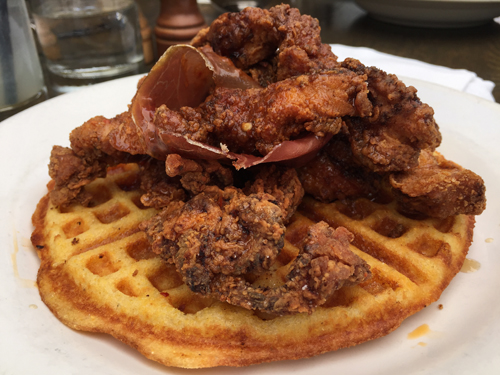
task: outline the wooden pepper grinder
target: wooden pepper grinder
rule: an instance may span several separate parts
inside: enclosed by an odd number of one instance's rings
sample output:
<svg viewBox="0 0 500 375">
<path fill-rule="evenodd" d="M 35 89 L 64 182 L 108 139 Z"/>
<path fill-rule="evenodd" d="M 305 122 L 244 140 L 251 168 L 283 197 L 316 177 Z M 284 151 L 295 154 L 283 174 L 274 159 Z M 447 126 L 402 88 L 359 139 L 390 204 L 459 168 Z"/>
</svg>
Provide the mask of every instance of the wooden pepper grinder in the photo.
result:
<svg viewBox="0 0 500 375">
<path fill-rule="evenodd" d="M 156 23 L 155 32 L 157 44 L 158 55 L 161 56 L 169 46 L 183 43 L 188 44 L 198 31 L 206 26 L 205 21 L 200 11 L 196 0 L 161 0 L 160 13 Z"/>
</svg>

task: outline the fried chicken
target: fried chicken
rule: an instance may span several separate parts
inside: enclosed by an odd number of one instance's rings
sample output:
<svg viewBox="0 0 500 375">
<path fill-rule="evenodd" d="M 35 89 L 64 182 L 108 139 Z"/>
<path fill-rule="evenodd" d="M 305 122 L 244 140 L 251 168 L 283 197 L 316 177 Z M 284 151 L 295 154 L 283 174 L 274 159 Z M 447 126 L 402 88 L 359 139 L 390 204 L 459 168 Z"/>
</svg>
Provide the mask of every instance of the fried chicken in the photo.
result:
<svg viewBox="0 0 500 375">
<path fill-rule="evenodd" d="M 379 190 L 382 177 L 378 174 L 370 171 L 355 160 L 350 146 L 348 137 L 343 133 L 339 133 L 321 150 L 317 157 L 302 167 L 297 169 L 299 178 L 306 192 L 322 202 L 330 202 L 347 198 L 357 198 L 362 197 L 373 198 Z"/>
<path fill-rule="evenodd" d="M 165 162 L 164 167 L 168 176 L 173 177 L 180 176 L 180 181 L 183 187 L 193 195 L 201 193 L 209 186 L 215 186 L 222 189 L 233 184 L 233 178 L 232 171 L 228 168 L 222 166 L 219 162 L 212 160 L 198 160 L 196 161 L 184 158 L 177 154 L 169 154 Z"/>
<path fill-rule="evenodd" d="M 365 280 L 371 275 L 367 264 L 348 249 L 353 236 L 344 228 L 333 229 L 321 222 L 310 227 L 283 285 L 272 288 L 262 288 L 249 283 L 248 274 L 256 275 L 270 269 L 283 247 L 286 228 L 306 192 L 325 202 L 362 197 L 373 199 L 388 189 L 404 212 L 421 213 L 440 218 L 461 213 L 478 215 L 485 207 L 484 185 L 480 177 L 442 158 L 435 150 L 442 140 L 431 108 L 418 99 L 415 88 L 406 86 L 396 77 L 352 59 L 339 63 L 329 46 L 321 43 L 318 21 L 284 4 L 267 10 L 248 8 L 241 12 L 224 14 L 192 40 L 197 49 L 189 47 L 190 55 L 181 51 L 172 65 L 157 65 L 150 84 L 140 86 L 129 111 L 110 119 L 95 116 L 70 134 L 71 148 L 54 146 L 48 171 L 55 183 L 50 196 L 55 205 L 63 206 L 76 202 L 89 205 L 90 197 L 83 187 L 94 179 L 105 176 L 108 167 L 119 163 L 136 162 L 140 165 L 139 179 L 142 204 L 162 211 L 141 225 L 155 252 L 175 267 L 190 290 L 236 305 L 277 314 L 311 312 L 326 301 L 338 288 Z M 229 72 L 252 84 L 243 86 L 227 84 L 230 80 L 210 78 L 210 69 L 201 94 L 188 107 L 184 99 L 193 95 L 188 88 L 180 95 L 173 95 L 158 77 L 177 78 L 175 64 L 188 56 L 197 56 L 195 67 L 208 69 L 204 59 L 213 49 Z M 300 158 L 312 158 L 317 157 L 304 166 L 292 165 Z M 169 108 L 165 93 L 177 103 Z M 287 157 L 276 156 L 276 149 Z"/>
<path fill-rule="evenodd" d="M 187 194 L 178 178 L 171 178 L 167 176 L 165 169 L 165 162 L 151 158 L 149 158 L 139 163 L 140 171 L 139 175 L 140 189 L 145 193 L 142 194 L 140 199 L 142 204 L 146 207 L 152 207 L 159 209 L 169 206 L 172 203 L 178 201 L 185 201 L 187 198 Z"/>
<path fill-rule="evenodd" d="M 317 305 L 325 302 L 332 293 L 346 282 L 358 282 L 367 278 L 370 274 L 367 265 L 347 248 L 352 235 L 345 229 L 332 230 L 325 223 L 311 227 L 308 239 L 303 246 L 303 252 L 293 264 L 285 286 L 272 290 L 262 290 L 251 286 L 243 276 L 249 272 L 258 273 L 270 269 L 284 244 L 285 225 L 302 199 L 303 192 L 294 169 L 276 170 L 275 166 L 260 171 L 253 184 L 246 187 L 245 192 L 232 186 L 222 189 L 209 183 L 210 175 L 218 171 L 211 166 L 203 165 L 175 156 L 167 158 L 167 168 L 171 175 L 178 173 L 190 183 L 184 182 L 184 187 L 194 187 L 196 194 L 185 203 L 180 201 L 171 203 L 159 214 L 140 226 L 147 233 L 154 251 L 159 254 L 168 262 L 173 263 L 187 285 L 195 292 L 210 296 L 251 309 L 259 309 L 280 314 L 300 312 L 312 312 Z M 200 178 L 200 183 L 192 183 L 196 177 Z"/>
<path fill-rule="evenodd" d="M 225 13 L 215 20 L 210 27 L 204 30 L 192 40 L 192 44 L 197 47 L 209 44 L 217 54 L 231 58 L 237 67 L 245 70 L 249 69 L 250 73 L 266 86 L 270 83 L 282 80 L 291 77 L 318 71 L 335 69 L 338 65 L 337 58 L 331 51 L 330 46 L 321 43 L 319 21 L 307 15 L 301 15 L 299 11 L 287 5 L 280 5 L 267 10 L 256 8 L 247 8 L 238 13 Z M 266 77 L 264 80 L 258 77 Z"/>
<path fill-rule="evenodd" d="M 301 251 L 297 258 L 292 263 L 290 272 L 286 276 L 286 283 L 280 287 L 270 288 L 253 287 L 241 277 L 230 275 L 221 274 L 216 277 L 213 283 L 214 296 L 222 301 L 247 308 L 280 315 L 294 313 L 312 313 L 316 307 L 324 304 L 335 291 L 345 285 L 353 285 L 368 279 L 371 275 L 367 263 L 349 250 L 349 244 L 354 236 L 342 226 L 334 230 L 324 222 L 319 222 L 309 228 L 307 237 L 301 247 Z"/>
<path fill-rule="evenodd" d="M 240 178 L 245 186 L 241 190 L 243 194 L 249 196 L 253 194 L 272 196 L 272 202 L 281 208 L 283 223 L 286 225 L 303 198 L 304 191 L 295 169 L 271 164 L 256 167 L 254 173 L 246 173 L 247 177 Z M 217 161 L 196 160 L 196 161 L 184 158 L 176 154 L 171 154 L 167 158 L 164 166 L 169 177 L 180 177 L 181 184 L 193 196 L 205 191 L 214 192 L 218 194 L 218 190 L 233 186 L 234 180 L 239 175 L 233 176 L 231 169 L 223 166 Z"/>
<path fill-rule="evenodd" d="M 409 213 L 423 213 L 432 217 L 443 218 L 458 214 L 479 215 L 485 208 L 486 203 L 485 188 L 482 178 L 473 172 L 445 159 L 442 155 L 436 152 L 432 153 L 425 150 L 421 152 L 418 167 L 406 172 L 391 174 L 389 181 L 396 195 L 397 200 L 402 210 Z"/>
<path fill-rule="evenodd" d="M 95 118 L 74 131 L 71 136 L 71 144 L 75 156 L 83 159 L 78 167 L 76 160 L 72 163 L 77 171 L 70 182 L 67 177 L 57 173 L 55 155 L 52 169 L 56 185 L 53 195 L 59 204 L 66 204 L 75 199 L 85 202 L 83 197 L 78 198 L 84 184 L 103 174 L 108 165 L 130 158 L 126 154 L 138 155 L 145 154 L 161 159 L 170 153 L 184 152 L 185 147 L 174 143 L 188 140 L 221 148 L 220 155 L 228 152 L 258 156 L 266 155 L 283 142 L 314 134 L 319 137 L 331 136 L 339 132 L 344 121 L 353 153 L 358 161 L 373 171 L 403 171 L 415 168 L 421 148 L 433 149 L 440 143 L 440 135 L 432 116 L 432 109 L 419 101 L 413 88 L 408 88 L 394 76 L 388 75 L 374 68 L 367 68 L 355 60 L 346 60 L 340 68 L 337 64 L 329 65 L 327 71 L 318 71 L 328 66 L 317 67 L 304 74 L 273 83 L 264 88 L 237 89 L 217 86 L 199 107 L 183 107 L 175 111 L 162 104 L 157 110 L 146 129 L 143 124 L 135 124 L 127 112 L 113 119 Z M 267 11 L 251 10 L 232 16 L 222 16 L 221 21 L 214 22 L 214 30 L 220 27 L 227 32 L 226 22 L 244 19 L 238 27 L 260 30 L 268 30 L 260 24 L 274 22 L 281 53 L 298 49 L 322 62 L 323 50 L 316 21 L 284 6 Z M 253 38 L 234 38 L 246 52 L 245 59 L 254 60 L 268 54 L 266 47 L 275 37 L 246 33 Z M 215 43 L 208 32 L 200 36 L 200 42 Z M 295 65 L 293 58 L 281 63 L 280 68 Z M 195 151 L 189 154 L 196 158 L 196 151 L 204 147 L 190 145 Z M 224 45 L 225 34 L 221 34 L 220 46 Z M 264 12 L 261 19 L 252 12 Z M 253 45 L 261 45 L 261 49 L 254 50 Z"/>
<path fill-rule="evenodd" d="M 167 228 L 163 227 L 162 237 L 174 239 L 173 244 L 164 249 L 153 245 L 153 250 L 162 254 L 165 259 L 173 261 L 185 282 L 193 291 L 205 294 L 210 293 L 210 285 L 214 275 L 220 273 L 242 275 L 253 269 L 258 272 L 270 267 L 283 245 L 285 229 L 281 217 L 281 210 L 276 204 L 272 203 L 273 197 L 266 194 L 245 195 L 233 187 L 222 190 L 215 188 L 197 195 L 184 204 L 175 220 L 169 220 Z"/>
<path fill-rule="evenodd" d="M 485 208 L 486 200 L 484 183 L 480 176 L 446 159 L 437 152 L 421 150 L 418 165 L 409 171 L 393 173 L 385 172 L 374 173 L 359 163 L 348 146 L 346 139 L 342 140 L 342 135 L 338 135 L 324 147 L 318 156 L 305 166 L 297 170 L 299 178 L 304 188 L 305 192 L 324 202 L 330 202 L 343 199 L 364 197 L 370 199 L 395 199 L 400 211 L 409 214 L 425 215 L 438 218 L 446 218 L 456 214 L 479 215 Z"/>
<path fill-rule="evenodd" d="M 99 177 L 103 177 L 106 172 L 106 165 L 98 160 L 92 160 L 89 162 L 85 159 L 77 156 L 72 149 L 59 146 L 54 146 L 51 153 L 49 168 L 49 175 L 55 183 L 53 188 L 50 193 L 51 201 L 59 207 L 74 201 L 86 205 L 90 202 L 91 196 L 85 193 L 82 187 Z"/>
<path fill-rule="evenodd" d="M 55 205 L 65 206 L 75 200 L 85 205 L 89 202 L 90 198 L 82 188 L 96 178 L 105 176 L 108 167 L 117 164 L 142 160 L 140 156 L 135 156 L 145 153 L 129 113 L 125 112 L 110 120 L 101 116 L 94 117 L 72 131 L 70 135 L 71 149 L 55 145 L 51 154 L 49 168 L 49 175 L 55 182 L 55 186 L 51 193 L 51 198 Z"/>
<path fill-rule="evenodd" d="M 366 67 L 358 61 L 353 59 L 346 59 L 341 65 L 361 75 L 366 75 L 368 79 L 369 96 L 373 104 L 373 116 L 365 118 L 354 117 L 344 118 L 347 125 L 352 150 L 356 159 L 371 170 L 377 172 L 405 171 L 415 167 L 418 162 L 419 153 L 422 148 L 432 151 L 441 143 L 441 135 L 433 117 L 434 111 L 430 106 L 421 102 L 417 96 L 415 87 L 406 87 L 395 75 L 391 75 L 373 67 Z"/>
<path fill-rule="evenodd" d="M 186 186 L 194 188 L 195 194 L 186 202 L 177 202 L 168 206 L 158 215 L 142 226 L 151 240 L 153 250 L 170 262 L 174 263 L 185 282 L 193 291 L 210 295 L 212 279 L 219 273 L 239 275 L 245 274 L 250 270 L 261 271 L 270 267 L 283 245 L 285 230 L 282 212 L 274 197 L 265 193 L 245 195 L 241 190 L 231 186 L 221 189 L 214 185 L 209 185 L 210 175 L 202 165 L 194 166 L 189 161 L 171 157 L 178 165 L 182 163 L 192 168 L 180 168 Z M 199 183 L 192 182 L 196 177 L 201 178 Z M 172 160 L 167 160 L 167 167 L 172 164 Z"/>
<path fill-rule="evenodd" d="M 213 22 L 211 26 L 193 40 L 195 46 L 210 45 L 217 53 L 232 59 L 236 66 L 248 70 L 253 77 L 264 86 L 290 77 L 313 74 L 319 71 L 336 70 L 340 65 L 357 73 L 366 75 L 369 89 L 369 97 L 374 106 L 371 116 L 345 116 L 344 119 L 348 125 L 352 149 L 357 159 L 373 171 L 401 171 L 410 169 L 416 166 L 421 148 L 433 150 L 440 144 L 441 136 L 433 118 L 433 110 L 419 101 L 414 88 L 406 86 L 393 75 L 389 75 L 375 68 L 367 68 L 356 60 L 348 59 L 339 64 L 328 46 L 321 43 L 319 24 L 316 20 L 304 15 L 286 5 L 272 7 L 269 11 L 256 8 L 248 8 L 239 13 L 226 13 Z M 265 155 L 264 149 L 260 146 L 259 151 Z"/>
<path fill-rule="evenodd" d="M 261 194 L 266 193 L 272 195 L 277 205 L 281 208 L 283 221 L 286 225 L 299 205 L 304 195 L 304 190 L 295 169 L 291 168 L 281 168 L 275 165 L 260 166 L 260 172 L 248 183 L 244 190 L 247 195 L 252 194 Z"/>
<path fill-rule="evenodd" d="M 331 72 L 298 77 L 276 83 L 265 89 L 239 89 L 217 88 L 199 108 L 182 107 L 178 112 L 163 106 L 157 109 L 154 121 L 157 134 L 165 133 L 188 137 L 193 140 L 217 146 L 222 143 L 230 146 L 232 152 L 265 155 L 277 144 L 308 132 L 314 133 L 321 137 L 339 132 L 342 116 L 368 116 L 371 112 L 371 104 L 367 97 L 365 77 L 342 69 Z M 104 177 L 107 166 L 140 159 L 139 155 L 151 155 L 161 157 L 156 151 L 146 148 L 146 136 L 133 121 L 128 111 L 111 119 L 107 119 L 101 116 L 93 118 L 74 130 L 70 136 L 71 148 L 64 151 L 65 163 L 71 159 L 72 173 L 68 175 L 69 169 L 63 172 L 58 161 L 63 156 L 60 149 L 54 151 L 51 160 L 50 173 L 56 184 L 52 194 L 54 201 L 59 205 L 69 204 L 73 199 L 85 203 L 85 197 L 81 196 L 83 186 L 97 177 Z"/>
<path fill-rule="evenodd" d="M 216 88 L 203 104 L 196 108 L 184 107 L 178 111 L 174 111 L 164 106 L 159 107 L 156 112 L 154 123 L 160 133 L 166 132 L 185 136 L 193 140 L 217 146 L 221 143 L 226 144 L 231 152 L 266 155 L 272 148 L 278 144 L 308 132 L 323 136 L 328 133 L 335 134 L 339 131 L 341 123 L 340 116 L 371 116 L 372 104 L 367 98 L 366 77 L 354 73 L 344 68 L 332 71 L 300 76 L 275 83 L 264 89 L 243 89 Z"/>
</svg>

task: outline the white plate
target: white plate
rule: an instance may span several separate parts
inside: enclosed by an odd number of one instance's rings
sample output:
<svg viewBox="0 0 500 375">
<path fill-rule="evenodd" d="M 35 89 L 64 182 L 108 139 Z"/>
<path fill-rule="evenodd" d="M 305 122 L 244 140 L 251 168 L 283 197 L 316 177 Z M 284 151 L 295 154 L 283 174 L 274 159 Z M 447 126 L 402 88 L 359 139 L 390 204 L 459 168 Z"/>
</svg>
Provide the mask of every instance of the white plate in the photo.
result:
<svg viewBox="0 0 500 375">
<path fill-rule="evenodd" d="M 111 375 L 142 374 L 182 374 L 188 371 L 165 368 L 144 358 L 133 350 L 106 335 L 82 333 L 71 330 L 58 321 L 41 301 L 34 283 L 39 262 L 29 240 L 32 229 L 30 218 L 37 202 L 46 191 L 48 158 L 53 144 L 68 145 L 68 132 L 94 115 L 112 116 L 126 110 L 135 90 L 137 76 L 109 82 L 49 100 L 0 123 L 0 203 L 0 374 L 107 374 Z M 482 175 L 487 185 L 488 209 L 478 218 L 474 241 L 468 256 L 482 264 L 476 273 L 459 273 L 438 302 L 406 320 L 400 328 L 386 337 L 352 348 L 304 360 L 259 365 L 236 370 L 238 374 L 329 374 L 333 373 L 366 374 L 492 374 L 500 368 L 500 301 L 497 294 L 500 289 L 500 199 L 498 195 L 500 180 L 498 165 L 500 158 L 500 105 L 439 86 L 409 79 L 405 80 L 418 88 L 422 99 L 433 106 L 444 137 L 441 150 L 445 155 Z M 428 324 L 432 332 L 417 339 L 409 339 L 407 335 L 422 324 Z M 198 370 L 199 375 L 236 373 L 233 368 Z M 438 304 L 443 304 L 444 309 L 438 309 Z M 485 242 L 492 237 L 494 242 Z"/>
<path fill-rule="evenodd" d="M 454 27 L 466 27 L 480 25 L 490 21 L 495 17 L 500 15 L 500 1 L 496 0 L 355 0 L 358 5 L 367 11 L 372 17 L 386 22 L 403 25 L 422 27 L 451 28 Z"/>
</svg>

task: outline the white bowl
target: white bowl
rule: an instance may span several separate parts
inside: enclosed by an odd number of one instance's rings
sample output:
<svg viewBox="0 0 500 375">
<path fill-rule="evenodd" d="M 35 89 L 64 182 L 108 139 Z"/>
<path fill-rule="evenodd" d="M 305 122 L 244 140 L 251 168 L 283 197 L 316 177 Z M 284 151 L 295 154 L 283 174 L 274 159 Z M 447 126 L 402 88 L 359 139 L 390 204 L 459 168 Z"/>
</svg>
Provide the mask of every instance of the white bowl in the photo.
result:
<svg viewBox="0 0 500 375">
<path fill-rule="evenodd" d="M 357 4 L 368 12 L 373 18 L 390 23 L 410 26 L 446 28 L 477 26 L 488 22 L 500 15 L 500 1 L 496 0 L 355 0 Z"/>
</svg>

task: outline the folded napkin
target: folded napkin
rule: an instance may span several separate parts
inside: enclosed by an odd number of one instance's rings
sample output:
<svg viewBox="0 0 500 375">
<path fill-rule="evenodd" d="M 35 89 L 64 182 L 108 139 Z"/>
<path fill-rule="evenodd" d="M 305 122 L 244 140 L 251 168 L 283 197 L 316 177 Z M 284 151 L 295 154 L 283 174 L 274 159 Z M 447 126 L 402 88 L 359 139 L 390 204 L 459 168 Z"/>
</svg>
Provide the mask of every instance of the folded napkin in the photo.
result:
<svg viewBox="0 0 500 375">
<path fill-rule="evenodd" d="M 493 82 L 485 80 L 477 76 L 476 73 L 463 69 L 454 69 L 430 64 L 420 61 L 396 56 L 380 52 L 373 49 L 362 47 L 354 47 L 337 44 L 332 44 L 332 50 L 339 58 L 339 62 L 348 57 L 352 57 L 361 61 L 364 65 L 371 66 L 375 66 L 387 72 L 395 74 L 399 76 L 404 76 L 446 86 L 460 91 L 476 95 L 491 101 L 495 101 L 492 92 L 495 85 Z"/>
</svg>

